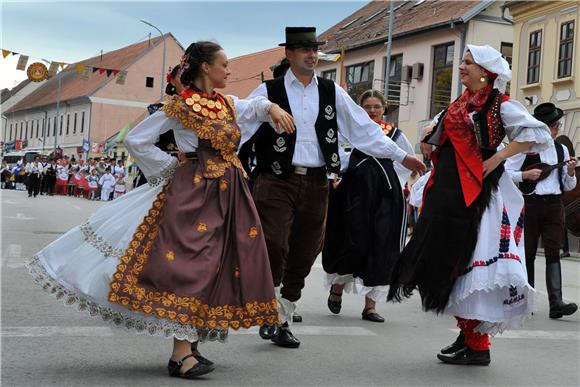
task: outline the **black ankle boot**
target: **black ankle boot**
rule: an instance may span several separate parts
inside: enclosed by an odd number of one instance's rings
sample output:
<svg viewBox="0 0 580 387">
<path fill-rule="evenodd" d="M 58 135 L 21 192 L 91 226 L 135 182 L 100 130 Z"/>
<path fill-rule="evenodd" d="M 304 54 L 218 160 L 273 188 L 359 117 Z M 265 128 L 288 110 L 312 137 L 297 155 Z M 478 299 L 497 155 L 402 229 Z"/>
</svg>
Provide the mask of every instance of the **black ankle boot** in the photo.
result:
<svg viewBox="0 0 580 387">
<path fill-rule="evenodd" d="M 449 355 L 437 354 L 438 359 L 444 362 L 444 363 L 460 365 L 489 365 L 491 361 L 490 356 L 490 350 L 480 351 L 475 351 L 466 346 L 461 349 L 453 354 Z"/>
<path fill-rule="evenodd" d="M 460 331 L 459 335 L 453 343 L 443 348 L 440 352 L 443 354 L 452 354 L 465 347 L 465 338 L 464 333 Z"/>
<path fill-rule="evenodd" d="M 546 281 L 550 307 L 549 318 L 556 319 L 575 313 L 579 307 L 574 303 L 564 303 L 562 296 L 562 287 L 561 266 L 560 261 L 546 264 Z"/>
</svg>

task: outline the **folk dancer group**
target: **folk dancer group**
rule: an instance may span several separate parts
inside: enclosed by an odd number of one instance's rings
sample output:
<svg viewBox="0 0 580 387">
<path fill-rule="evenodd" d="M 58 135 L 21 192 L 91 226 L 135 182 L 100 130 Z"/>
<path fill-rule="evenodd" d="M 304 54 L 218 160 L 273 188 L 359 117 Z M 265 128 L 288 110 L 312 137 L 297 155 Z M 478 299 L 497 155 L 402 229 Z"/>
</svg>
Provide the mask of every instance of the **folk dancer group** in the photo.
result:
<svg viewBox="0 0 580 387">
<path fill-rule="evenodd" d="M 442 361 L 469 364 L 489 363 L 487 334 L 511 328 L 531 314 L 535 293 L 527 281 L 522 251 L 520 218 L 524 200 L 507 181 L 501 161 L 520 152 L 541 151 L 552 143 L 546 126 L 529 115 L 523 107 L 502 94 L 511 74 L 498 52 L 489 47 L 468 46 L 460 69 L 466 92 L 436 119 L 440 133 L 434 157 L 435 169 L 427 185 L 423 211 L 410 243 L 404 249 L 404 205 L 398 173 L 405 169 L 422 174 L 425 169 L 393 125 L 379 121 L 385 105 L 381 95 L 371 92 L 357 105 L 337 84 L 314 75 L 319 43 L 313 27 L 288 27 L 284 44 L 289 67 L 285 75 L 260 85 L 246 101 L 214 91 L 224 87 L 230 73 L 225 52 L 216 42 L 191 43 L 170 80 L 177 92 L 126 136 L 125 143 L 148 182 L 96 211 L 89 219 L 40 251 L 27 266 L 44 289 L 85 311 L 126 329 L 173 339 L 173 348 L 167 368 L 170 376 L 191 379 L 212 372 L 216 366 L 196 348 L 199 341 L 225 340 L 228 330 L 260 326 L 260 335 L 280 346 L 294 348 L 300 345 L 289 325 L 315 257 L 322 251 L 332 293 L 327 305 L 336 313 L 340 310 L 340 291 L 352 289 L 366 296 L 363 319 L 381 321 L 374 304 L 387 297 L 399 300 L 418 287 L 425 309 L 456 315 L 464 338 L 450 356 L 440 356 Z M 236 154 L 239 145 L 255 135 L 256 168 L 253 192 L 249 191 L 243 166 Z M 354 202 L 353 214 L 368 233 L 363 235 L 345 227 L 340 205 Z M 160 136 L 170 131 L 181 155 L 178 159 L 155 146 Z M 335 190 L 326 225 L 329 188 L 327 173 L 339 173 L 346 172 Z M 506 133 L 511 142 L 504 150 L 494 152 Z M 341 153 L 343 142 L 355 148 L 349 157 Z"/>
</svg>

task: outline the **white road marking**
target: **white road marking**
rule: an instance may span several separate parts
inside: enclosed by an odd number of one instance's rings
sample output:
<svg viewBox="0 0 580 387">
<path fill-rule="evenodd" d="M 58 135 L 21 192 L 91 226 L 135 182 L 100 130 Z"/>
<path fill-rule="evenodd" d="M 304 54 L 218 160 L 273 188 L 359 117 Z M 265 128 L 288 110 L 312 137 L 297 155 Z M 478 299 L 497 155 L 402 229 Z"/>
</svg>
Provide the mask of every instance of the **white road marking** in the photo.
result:
<svg viewBox="0 0 580 387">
<path fill-rule="evenodd" d="M 13 337 L 112 337 L 125 334 L 124 329 L 117 329 L 109 327 L 72 326 L 70 327 L 54 326 L 34 327 L 25 327 L 21 326 L 15 327 L 9 327 L 3 326 L 1 333 L 2 338 Z M 334 326 L 299 326 L 293 325 L 291 330 L 299 336 L 377 336 L 374 332 L 361 327 L 349 326 L 344 326 L 340 327 Z M 258 335 L 258 326 L 247 330 L 234 331 L 230 331 L 230 334 L 237 335 L 241 334 L 250 335 Z"/>
<path fill-rule="evenodd" d="M 502 338 L 507 339 L 530 339 L 553 340 L 580 340 L 580 336 L 579 332 L 575 331 L 555 331 L 533 330 L 513 330 L 511 331 L 507 331 L 502 334 L 494 335 L 494 339 Z M 457 329 L 449 329 L 457 334 L 460 331 Z"/>
<path fill-rule="evenodd" d="M 77 205 L 73 205 L 73 209 L 74 208 L 80 211 L 82 209 Z"/>
<path fill-rule="evenodd" d="M 9 244 L 3 257 L 3 262 L 7 268 L 19 268 L 25 265 L 22 259 L 22 246 L 19 244 Z"/>
<path fill-rule="evenodd" d="M 376 336 L 377 334 L 365 328 L 354 326 L 311 326 L 299 324 L 293 324 L 291 327 L 292 332 L 298 336 Z M 258 334 L 259 327 L 251 327 L 253 328 L 236 331 L 230 331 L 230 334 Z"/>
<path fill-rule="evenodd" d="M 17 213 L 16 216 L 8 217 L 8 219 L 25 220 L 32 220 L 37 218 L 31 217 L 27 217 L 25 214 L 21 213 Z"/>
<path fill-rule="evenodd" d="M 3 200 L 3 203 L 8 204 L 17 204 L 17 202 L 10 200 Z"/>
</svg>

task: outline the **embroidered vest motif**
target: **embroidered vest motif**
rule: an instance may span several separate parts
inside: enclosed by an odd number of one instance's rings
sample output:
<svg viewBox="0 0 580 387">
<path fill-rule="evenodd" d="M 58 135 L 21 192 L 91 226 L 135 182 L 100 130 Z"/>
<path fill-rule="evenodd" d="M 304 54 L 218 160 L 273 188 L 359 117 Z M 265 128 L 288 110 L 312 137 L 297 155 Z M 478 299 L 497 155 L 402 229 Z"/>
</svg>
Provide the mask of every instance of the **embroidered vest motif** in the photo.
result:
<svg viewBox="0 0 580 387">
<path fill-rule="evenodd" d="M 216 151 L 214 156 L 204 161 L 204 177 L 212 179 L 220 177 L 224 175 L 227 169 L 233 166 L 241 171 L 246 178 L 247 176 L 240 161 L 237 156 L 237 150 L 241 137 L 240 130 L 236 122 L 236 114 L 233 102 L 230 97 L 223 97 L 227 105 L 227 113 L 223 119 L 212 119 L 198 115 L 187 105 L 181 96 L 172 96 L 170 100 L 161 108 L 167 116 L 176 120 L 181 123 L 183 127 L 193 130 L 200 140 L 207 140 L 211 147 Z M 201 147 L 202 141 L 199 142 Z"/>
<path fill-rule="evenodd" d="M 271 173 L 280 178 L 287 178 L 292 170 L 292 162 L 296 141 L 296 133 L 289 134 L 285 132 L 278 135 L 268 123 L 264 123 L 258 130 L 255 144 L 257 167 L 260 173 Z M 318 143 L 323 154 L 328 172 L 340 173 L 340 159 L 338 153 L 338 141 L 336 109 L 336 99 L 334 82 L 318 77 L 319 111 L 315 126 Z M 267 91 L 269 100 L 276 103 L 283 109 L 292 114 L 284 83 L 284 78 L 280 77 L 266 82 Z"/>
<path fill-rule="evenodd" d="M 474 132 L 476 140 L 480 148 L 484 149 L 495 150 L 501 143 L 505 135 L 505 129 L 502 122 L 500 110 L 504 95 L 496 89 L 493 89 L 490 94 L 485 104 L 481 110 L 473 115 L 474 127 Z"/>
</svg>

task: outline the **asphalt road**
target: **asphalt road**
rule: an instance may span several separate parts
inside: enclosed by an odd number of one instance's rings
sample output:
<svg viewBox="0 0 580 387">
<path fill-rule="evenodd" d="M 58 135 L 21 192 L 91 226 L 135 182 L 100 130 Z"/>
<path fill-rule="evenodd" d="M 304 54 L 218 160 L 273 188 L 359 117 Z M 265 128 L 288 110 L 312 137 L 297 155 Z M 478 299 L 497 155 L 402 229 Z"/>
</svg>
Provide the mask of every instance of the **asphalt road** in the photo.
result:
<svg viewBox="0 0 580 387">
<path fill-rule="evenodd" d="M 1 302 L 1 380 L 3 386 L 176 386 L 192 384 L 199 386 L 366 386 L 374 385 L 411 386 L 576 386 L 580 385 L 580 353 L 579 314 L 559 320 L 549 320 L 547 296 L 545 292 L 543 258 L 538 258 L 536 276 L 541 296 L 538 310 L 523 328 L 499 335 L 492 340 L 492 364 L 488 367 L 451 366 L 440 363 L 435 356 L 439 349 L 453 341 L 456 335 L 454 320 L 450 317 L 421 312 L 418 295 L 401 304 L 380 304 L 377 309 L 388 321 L 383 324 L 362 321 L 360 316 L 363 306 L 362 297 L 345 295 L 341 315 L 331 315 L 326 306 L 327 292 L 323 286 L 323 271 L 319 261 L 315 264 L 298 308 L 305 321 L 292 327 L 302 342 L 300 349 L 282 349 L 260 339 L 255 330 L 231 334 L 227 344 L 212 343 L 202 345 L 203 354 L 217 363 L 217 370 L 198 381 L 177 380 L 166 376 L 165 366 L 170 353 L 171 341 L 129 333 L 111 328 L 98 319 L 90 319 L 50 297 L 39 288 L 27 273 L 24 264 L 33 254 L 78 223 L 103 204 L 75 198 L 43 197 L 30 200 L 24 192 L 2 191 Z M 579 303 L 580 261 L 563 260 L 564 298 Z"/>
</svg>

